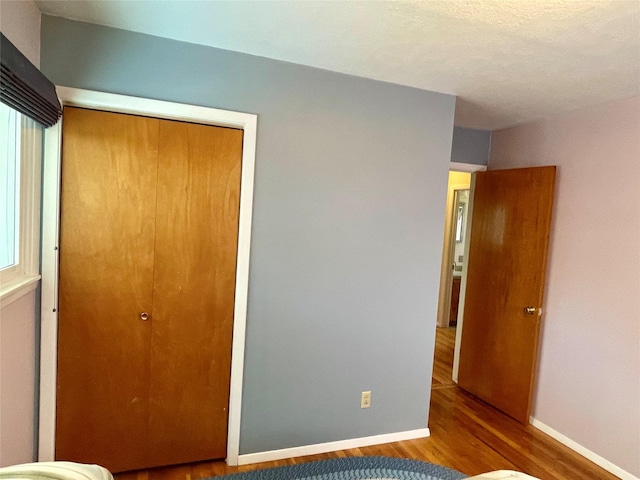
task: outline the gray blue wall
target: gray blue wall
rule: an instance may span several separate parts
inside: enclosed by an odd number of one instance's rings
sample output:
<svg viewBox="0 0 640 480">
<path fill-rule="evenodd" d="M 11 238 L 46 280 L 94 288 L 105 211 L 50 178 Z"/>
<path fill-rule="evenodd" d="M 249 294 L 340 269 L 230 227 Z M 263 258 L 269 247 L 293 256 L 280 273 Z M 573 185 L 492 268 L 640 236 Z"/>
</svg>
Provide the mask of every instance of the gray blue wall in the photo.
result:
<svg viewBox="0 0 640 480">
<path fill-rule="evenodd" d="M 241 442 L 241 454 L 423 428 L 427 425 L 447 180 L 451 150 L 455 98 L 449 96 L 191 44 L 58 18 L 42 16 L 42 70 L 55 84 L 259 114 Z M 360 391 L 372 390 L 372 408 L 360 410 Z"/>
<path fill-rule="evenodd" d="M 487 165 L 489 155 L 491 139 L 491 131 L 473 129 L 458 127 L 454 127 L 451 157 L 451 162 L 466 163 L 480 165 Z"/>
</svg>

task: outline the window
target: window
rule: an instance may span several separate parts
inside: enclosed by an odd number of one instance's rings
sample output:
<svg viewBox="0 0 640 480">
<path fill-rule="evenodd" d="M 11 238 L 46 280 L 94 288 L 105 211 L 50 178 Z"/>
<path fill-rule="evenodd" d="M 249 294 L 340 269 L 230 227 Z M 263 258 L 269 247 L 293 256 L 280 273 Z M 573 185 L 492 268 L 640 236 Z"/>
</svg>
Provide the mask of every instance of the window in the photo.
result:
<svg viewBox="0 0 640 480">
<path fill-rule="evenodd" d="M 43 128 L 37 123 L 0 102 L 0 300 L 4 306 L 36 287 L 39 277 L 39 241 L 41 169 Z"/>
<path fill-rule="evenodd" d="M 19 171 L 20 164 L 18 157 L 19 138 L 17 134 L 19 130 L 16 125 L 18 113 L 0 103 L 0 131 L 7 140 L 5 146 L 0 153 L 0 183 L 2 187 L 2 202 L 3 207 L 0 211 L 0 270 L 5 270 L 14 266 L 19 255 L 16 228 L 19 216 L 15 208 L 19 206 Z"/>
</svg>

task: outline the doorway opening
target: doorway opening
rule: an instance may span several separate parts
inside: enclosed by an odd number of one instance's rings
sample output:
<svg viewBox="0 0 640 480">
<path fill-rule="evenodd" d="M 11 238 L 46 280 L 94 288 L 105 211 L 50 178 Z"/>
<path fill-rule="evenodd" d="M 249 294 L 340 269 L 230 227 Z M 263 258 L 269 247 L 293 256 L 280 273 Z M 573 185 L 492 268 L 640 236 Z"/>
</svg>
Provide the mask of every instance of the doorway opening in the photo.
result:
<svg viewBox="0 0 640 480">
<path fill-rule="evenodd" d="M 454 367 L 456 346 L 460 341 L 458 326 L 462 319 L 464 296 L 464 284 L 463 279 L 466 268 L 467 243 L 470 235 L 471 195 L 472 173 L 486 170 L 486 166 L 482 165 L 455 163 L 452 162 L 448 180 L 439 293 L 435 340 L 434 363 L 432 379 L 432 389 L 449 388 L 457 384 L 457 373 Z"/>
<path fill-rule="evenodd" d="M 465 261 L 464 254 L 464 248 L 468 235 L 467 226 L 469 191 L 471 183 L 471 176 L 470 172 L 450 171 L 448 181 L 443 242 L 442 258 L 435 347 L 432 389 L 445 388 L 454 385 L 452 372 L 457 321 L 458 317 L 461 279 Z"/>
</svg>

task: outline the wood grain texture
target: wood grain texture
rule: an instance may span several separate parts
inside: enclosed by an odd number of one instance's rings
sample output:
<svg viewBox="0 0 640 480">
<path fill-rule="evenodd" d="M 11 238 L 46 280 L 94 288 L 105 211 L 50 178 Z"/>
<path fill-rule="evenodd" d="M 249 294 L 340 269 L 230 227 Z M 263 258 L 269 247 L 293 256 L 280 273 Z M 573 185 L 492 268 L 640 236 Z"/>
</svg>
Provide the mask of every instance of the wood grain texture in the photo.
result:
<svg viewBox="0 0 640 480">
<path fill-rule="evenodd" d="M 195 480 L 207 477 L 326 459 L 352 456 L 377 455 L 405 458 L 427 461 L 452 468 L 471 476 L 490 471 L 501 469 L 519 470 L 545 480 L 616 480 L 617 478 L 530 425 L 523 425 L 453 385 L 448 385 L 432 392 L 429 422 L 431 437 L 353 449 L 239 467 L 228 467 L 223 461 L 194 463 L 180 466 L 130 472 L 116 475 L 116 480 Z M 435 364 L 447 364 L 450 354 L 453 329 L 441 328 L 442 335 L 437 336 Z"/>
<path fill-rule="evenodd" d="M 150 325 L 139 319 L 140 312 L 152 309 L 153 267 L 158 121 L 154 119 L 65 107 L 63 132 L 59 310 L 56 446 L 56 459 L 91 463 L 98 460 L 105 466 L 116 471 L 134 468 L 146 455 L 148 395 Z"/>
<path fill-rule="evenodd" d="M 175 122 L 162 120 L 160 124 L 154 294 L 152 321 L 150 401 L 150 436 L 151 440 L 150 465 L 165 465 L 205 459 L 225 458 L 226 449 L 237 248 L 242 144 L 242 130 Z"/>
<path fill-rule="evenodd" d="M 434 364 L 432 378 L 432 389 L 448 388 L 455 385 L 452 379 L 452 370 L 456 331 L 456 327 L 436 327 L 436 333 Z"/>
<path fill-rule="evenodd" d="M 225 457 L 226 449 L 242 148 L 242 130 L 238 130 L 72 108 L 64 111 L 60 315 L 56 459 L 102 464 L 113 472 Z M 140 320 L 140 312 L 150 313 L 147 321 Z"/>
<path fill-rule="evenodd" d="M 524 423 L 528 424 L 541 318 L 536 314 L 528 315 L 523 311 L 526 306 L 542 307 L 555 178 L 555 166 L 482 172 L 476 174 L 472 229 L 470 235 L 467 282 L 459 371 L 459 383 L 461 387 Z"/>
</svg>

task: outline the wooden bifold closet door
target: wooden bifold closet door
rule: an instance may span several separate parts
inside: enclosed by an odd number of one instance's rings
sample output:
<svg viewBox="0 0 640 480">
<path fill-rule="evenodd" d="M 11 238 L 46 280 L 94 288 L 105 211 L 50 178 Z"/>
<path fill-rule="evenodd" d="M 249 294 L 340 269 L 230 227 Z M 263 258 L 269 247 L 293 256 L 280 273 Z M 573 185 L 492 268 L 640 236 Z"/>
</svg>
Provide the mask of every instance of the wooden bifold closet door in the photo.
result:
<svg viewBox="0 0 640 480">
<path fill-rule="evenodd" d="M 63 130 L 56 447 L 56 459 L 100 464 L 115 472 L 225 457 L 226 450 L 242 145 L 242 130 L 65 107 Z"/>
</svg>

